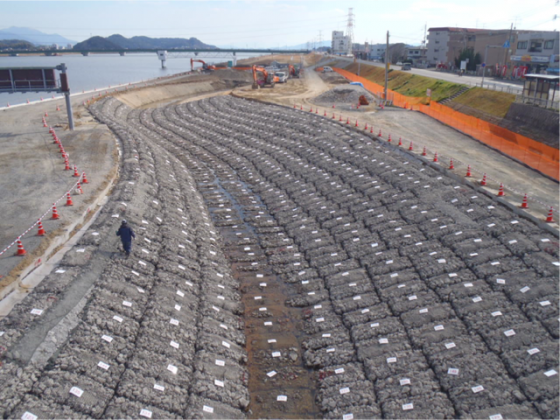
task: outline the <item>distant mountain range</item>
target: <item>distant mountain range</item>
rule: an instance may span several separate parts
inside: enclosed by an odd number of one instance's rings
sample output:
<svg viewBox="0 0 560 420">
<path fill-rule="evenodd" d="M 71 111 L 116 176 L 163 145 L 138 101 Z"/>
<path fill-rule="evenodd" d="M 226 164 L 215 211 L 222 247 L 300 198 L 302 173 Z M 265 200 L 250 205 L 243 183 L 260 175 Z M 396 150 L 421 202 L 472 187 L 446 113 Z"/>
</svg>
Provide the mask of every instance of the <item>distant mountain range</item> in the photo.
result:
<svg viewBox="0 0 560 420">
<path fill-rule="evenodd" d="M 186 39 L 182 38 L 152 38 L 144 36 L 137 36 L 130 38 L 126 38 L 120 34 L 116 34 L 105 38 L 105 37 L 96 36 L 88 39 L 75 45 L 73 49 L 87 49 L 110 50 L 133 49 L 161 49 L 168 50 L 185 48 L 208 49 L 217 49 L 216 46 L 206 44 L 195 38 Z"/>
<path fill-rule="evenodd" d="M 77 42 L 55 34 L 47 34 L 37 30 L 29 28 L 17 27 L 11 27 L 9 28 L 0 30 L 0 40 L 17 40 L 26 41 L 39 46 L 57 44 L 62 46 L 66 46 L 69 44 L 74 44 Z"/>
</svg>

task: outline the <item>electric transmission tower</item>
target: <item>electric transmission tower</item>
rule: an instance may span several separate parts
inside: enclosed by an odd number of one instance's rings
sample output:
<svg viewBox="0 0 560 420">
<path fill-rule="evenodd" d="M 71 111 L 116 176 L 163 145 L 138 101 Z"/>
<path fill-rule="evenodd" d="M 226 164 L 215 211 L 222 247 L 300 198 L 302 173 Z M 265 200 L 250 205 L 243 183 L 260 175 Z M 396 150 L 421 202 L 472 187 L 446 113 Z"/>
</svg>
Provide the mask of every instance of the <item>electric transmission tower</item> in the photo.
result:
<svg viewBox="0 0 560 420">
<path fill-rule="evenodd" d="M 348 38 L 348 49 L 347 54 L 352 54 L 353 38 L 354 38 L 353 31 L 354 23 L 354 19 L 353 8 L 349 8 L 348 19 L 346 35 Z"/>
</svg>

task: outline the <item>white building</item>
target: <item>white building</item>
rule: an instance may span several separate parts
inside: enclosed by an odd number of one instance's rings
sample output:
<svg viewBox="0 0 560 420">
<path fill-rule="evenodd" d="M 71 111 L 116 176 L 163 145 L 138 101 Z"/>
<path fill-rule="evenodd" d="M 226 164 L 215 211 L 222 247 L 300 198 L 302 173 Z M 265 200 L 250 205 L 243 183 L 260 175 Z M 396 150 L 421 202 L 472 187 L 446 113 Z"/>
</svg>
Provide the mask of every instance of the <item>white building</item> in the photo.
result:
<svg viewBox="0 0 560 420">
<path fill-rule="evenodd" d="M 345 36 L 343 31 L 332 31 L 332 41 L 331 48 L 332 54 L 347 54 L 349 49 L 350 44 L 350 40 L 348 36 Z"/>
<path fill-rule="evenodd" d="M 372 44 L 370 47 L 369 58 L 372 60 L 383 60 L 385 56 L 386 44 Z"/>
</svg>

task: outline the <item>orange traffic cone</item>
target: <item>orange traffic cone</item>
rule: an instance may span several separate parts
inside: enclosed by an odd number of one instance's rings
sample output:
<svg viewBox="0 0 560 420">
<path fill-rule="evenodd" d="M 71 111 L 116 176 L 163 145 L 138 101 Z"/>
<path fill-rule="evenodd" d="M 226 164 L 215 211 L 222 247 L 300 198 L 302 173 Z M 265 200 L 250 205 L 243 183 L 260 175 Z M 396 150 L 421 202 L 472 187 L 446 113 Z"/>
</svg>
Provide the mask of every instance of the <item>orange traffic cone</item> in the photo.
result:
<svg viewBox="0 0 560 420">
<path fill-rule="evenodd" d="M 71 168 L 69 164 L 69 161 L 66 157 L 65 159 L 65 169 L 63 170 L 71 170 Z"/>
<path fill-rule="evenodd" d="M 399 137 L 399 141 L 398 146 L 402 146 L 402 139 L 403 138 Z"/>
<path fill-rule="evenodd" d="M 370 129 L 370 133 L 373 134 L 373 126 L 371 126 Z"/>
<path fill-rule="evenodd" d="M 368 128 L 367 122 L 366 121 L 364 128 L 364 130 L 367 130 Z"/>
<path fill-rule="evenodd" d="M 342 116 L 343 115 L 339 115 L 339 122 L 342 122 L 343 121 Z"/>
<path fill-rule="evenodd" d="M 87 173 L 83 172 L 82 177 L 82 183 L 85 184 L 89 183 L 88 178 L 87 180 L 86 174 Z"/>
<path fill-rule="evenodd" d="M 482 181 L 481 179 L 480 185 L 484 186 L 488 184 L 487 183 L 486 179 L 487 177 L 485 172 L 483 175 Z"/>
<path fill-rule="evenodd" d="M 391 134 L 389 134 L 388 138 L 388 142 L 391 142 Z"/>
<path fill-rule="evenodd" d="M 355 127 L 358 127 L 359 126 L 358 121 L 359 120 L 356 120 Z"/>
<path fill-rule="evenodd" d="M 42 225 L 42 223 L 40 219 L 38 222 L 38 231 L 37 235 L 39 236 L 43 236 L 45 235 L 45 231 Z"/>
<path fill-rule="evenodd" d="M 378 137 L 382 137 L 382 132 L 380 128 L 378 135 Z"/>
<path fill-rule="evenodd" d="M 16 256 L 21 256 L 26 255 L 26 251 L 23 246 L 22 241 L 21 243 L 20 237 L 18 237 L 17 242 L 17 249 Z"/>
<path fill-rule="evenodd" d="M 427 156 L 427 151 L 425 146 L 424 145 L 423 151 L 421 155 L 423 156 Z"/>
<path fill-rule="evenodd" d="M 553 207 L 550 207 L 549 213 L 548 214 L 546 220 L 547 223 L 552 223 L 554 221 L 553 218 Z"/>
<path fill-rule="evenodd" d="M 468 165 L 466 176 L 466 177 L 470 177 L 472 176 L 471 171 L 471 167 L 472 166 Z"/>
<path fill-rule="evenodd" d="M 413 142 L 411 141 L 408 149 L 409 151 L 413 151 Z"/>
<path fill-rule="evenodd" d="M 57 205 L 53 204 L 52 209 L 52 215 L 51 219 L 55 219 L 54 220 L 61 218 L 60 217 L 57 211 L 56 206 Z"/>
<path fill-rule="evenodd" d="M 333 121 L 335 119 L 335 115 L 333 111 L 332 117 Z"/>
<path fill-rule="evenodd" d="M 76 188 L 77 193 L 79 194 L 83 194 L 83 191 L 81 187 L 80 182 L 78 182 Z"/>
<path fill-rule="evenodd" d="M 349 124 L 349 118 L 347 118 L 347 120 L 346 124 Z"/>
<path fill-rule="evenodd" d="M 525 194 L 523 200 L 522 205 L 521 203 L 521 208 L 528 208 L 528 199 L 527 194 Z"/>
<path fill-rule="evenodd" d="M 67 194 L 67 199 L 66 206 L 73 206 L 73 202 L 69 192 Z"/>
<path fill-rule="evenodd" d="M 78 166 L 74 165 L 74 172 L 73 177 L 80 177 L 80 174 L 78 172 L 77 167 Z"/>
<path fill-rule="evenodd" d="M 326 108 L 324 111 L 324 117 L 327 117 Z"/>
<path fill-rule="evenodd" d="M 452 157 L 450 160 L 449 168 L 450 170 L 454 169 L 454 163 Z"/>
<path fill-rule="evenodd" d="M 439 162 L 438 158 L 438 154 L 436 151 L 433 159 L 433 162 Z"/>
<path fill-rule="evenodd" d="M 501 182 L 497 196 L 499 196 L 500 197 L 505 195 L 504 191 L 504 187 L 502 183 Z"/>
</svg>

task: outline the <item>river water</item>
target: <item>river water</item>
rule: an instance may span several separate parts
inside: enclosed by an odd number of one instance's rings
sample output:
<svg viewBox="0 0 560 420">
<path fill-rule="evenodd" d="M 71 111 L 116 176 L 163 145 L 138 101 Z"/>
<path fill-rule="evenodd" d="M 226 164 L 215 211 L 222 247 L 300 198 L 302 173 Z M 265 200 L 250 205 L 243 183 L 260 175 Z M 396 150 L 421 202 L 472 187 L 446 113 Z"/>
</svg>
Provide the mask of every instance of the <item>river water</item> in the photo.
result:
<svg viewBox="0 0 560 420">
<path fill-rule="evenodd" d="M 123 56 L 116 54 L 93 54 L 86 57 L 81 55 L 43 56 L 0 57 L 0 67 L 36 67 L 40 66 L 53 67 L 62 63 L 66 63 L 70 88 L 72 94 L 95 89 L 103 89 L 107 87 L 130 83 L 190 71 L 190 56 L 183 54 L 176 59 L 171 52 L 166 64 L 166 68 L 162 70 L 160 61 L 155 53 L 140 53 Z M 52 93 L 43 92 L 41 93 L 27 92 L 11 94 L 0 92 L 0 107 L 5 107 L 8 102 L 12 105 L 38 100 L 42 97 L 46 99 L 51 97 Z M 232 59 L 227 57 L 215 58 L 200 58 L 208 63 L 221 63 Z M 237 60 L 259 55 L 261 54 L 237 54 Z M 195 68 L 199 68 L 201 63 L 195 63 Z"/>
</svg>

